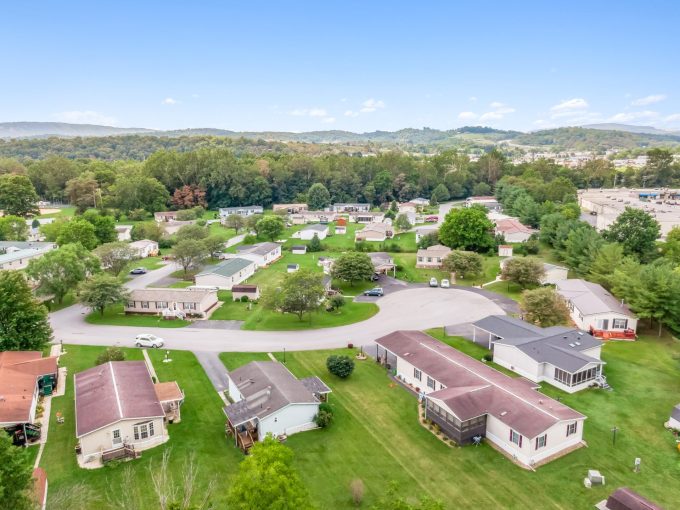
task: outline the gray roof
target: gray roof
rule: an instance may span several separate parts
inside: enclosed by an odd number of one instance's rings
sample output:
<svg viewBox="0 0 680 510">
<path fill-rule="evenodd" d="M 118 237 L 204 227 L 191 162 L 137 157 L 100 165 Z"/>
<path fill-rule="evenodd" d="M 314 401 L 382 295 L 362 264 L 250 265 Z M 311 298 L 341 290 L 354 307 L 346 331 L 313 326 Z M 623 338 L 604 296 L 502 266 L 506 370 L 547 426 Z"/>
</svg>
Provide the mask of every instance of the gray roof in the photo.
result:
<svg viewBox="0 0 680 510">
<path fill-rule="evenodd" d="M 283 364 L 272 361 L 253 361 L 231 372 L 227 375 L 237 387 L 244 399 L 226 407 L 224 411 L 233 425 L 238 425 L 256 418 L 261 419 L 291 404 L 310 403 L 319 402 L 313 392 L 302 381 L 297 379 Z M 327 388 L 320 380 L 320 384 Z"/>
<path fill-rule="evenodd" d="M 220 208 L 219 209 L 220 214 L 222 214 L 222 212 L 231 212 L 245 210 L 259 211 L 263 211 L 263 206 L 255 205 L 251 205 L 249 206 L 240 206 Z"/>
<path fill-rule="evenodd" d="M 578 310 L 585 315 L 589 315 L 601 313 L 614 312 L 634 317 L 627 305 L 623 304 L 610 293 L 600 285 L 580 279 L 569 279 L 556 282 L 556 291 L 565 298 L 571 301 Z"/>
<path fill-rule="evenodd" d="M 293 245 L 291 248 L 291 250 L 307 250 L 307 246 L 305 245 Z"/>
<path fill-rule="evenodd" d="M 242 245 L 237 247 L 237 251 L 240 253 L 247 253 L 259 255 L 265 255 L 277 249 L 280 245 L 276 243 L 272 242 L 264 242 L 251 245 Z"/>
<path fill-rule="evenodd" d="M 392 258 L 390 254 L 386 252 L 372 252 L 367 254 L 371 260 L 374 264 L 379 263 L 392 263 Z"/>
<path fill-rule="evenodd" d="M 671 413 L 671 417 L 680 422 L 680 404 L 677 404 L 673 409 Z"/>
<path fill-rule="evenodd" d="M 8 253 L 4 254 L 0 254 L 0 264 L 2 264 L 13 261 L 17 260 L 26 259 L 38 256 L 45 253 L 50 250 L 47 247 L 42 249 L 22 249 Z"/>
<path fill-rule="evenodd" d="M 311 377 L 300 379 L 300 381 L 307 389 L 313 393 L 322 394 L 330 393 L 332 391 L 319 377 L 314 376 Z"/>
<path fill-rule="evenodd" d="M 21 250 L 26 249 L 50 249 L 56 247 L 56 243 L 52 242 L 38 242 L 16 241 L 0 241 L 0 250 L 4 250 L 9 248 L 13 248 Z"/>
<path fill-rule="evenodd" d="M 500 315 L 491 315 L 472 324 L 477 327 L 486 331 L 500 338 L 495 343 L 514 346 L 539 363 L 549 363 L 572 374 L 590 363 L 604 364 L 601 360 L 581 352 L 598 346 L 603 343 L 589 334 L 579 330 L 558 326 L 547 328 L 541 328 L 512 317 Z"/>
<path fill-rule="evenodd" d="M 237 258 L 228 259 L 221 263 L 207 268 L 198 275 L 212 274 L 216 274 L 227 277 L 231 277 L 239 271 L 249 266 L 255 264 L 251 261 L 246 259 L 235 257 Z"/>
<path fill-rule="evenodd" d="M 326 231 L 328 228 L 328 226 L 323 224 L 310 224 L 301 229 L 302 230 L 311 230 L 315 231 L 320 232 Z"/>
</svg>

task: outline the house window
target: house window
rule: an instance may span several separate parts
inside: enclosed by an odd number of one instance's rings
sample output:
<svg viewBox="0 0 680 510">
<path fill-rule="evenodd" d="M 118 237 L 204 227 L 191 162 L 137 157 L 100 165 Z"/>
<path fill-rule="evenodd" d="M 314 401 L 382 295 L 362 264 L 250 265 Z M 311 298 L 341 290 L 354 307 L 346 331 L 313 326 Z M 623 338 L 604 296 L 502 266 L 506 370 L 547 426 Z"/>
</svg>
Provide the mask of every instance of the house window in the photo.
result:
<svg viewBox="0 0 680 510">
<path fill-rule="evenodd" d="M 596 322 L 596 329 L 603 330 L 608 330 L 609 328 L 609 319 L 598 319 Z"/>
<path fill-rule="evenodd" d="M 577 431 L 577 422 L 574 422 L 567 425 L 567 431 L 566 435 L 567 437 L 576 433 Z"/>
<path fill-rule="evenodd" d="M 435 384 L 436 384 L 434 379 L 433 379 L 428 376 L 427 381 L 427 386 L 430 388 L 434 390 L 435 388 Z"/>
<path fill-rule="evenodd" d="M 146 309 L 150 308 L 149 307 L 149 302 L 147 301 L 142 301 L 141 304 L 141 308 Z"/>
<path fill-rule="evenodd" d="M 614 320 L 613 318 L 612 328 L 615 329 L 626 329 L 627 327 L 627 319 L 615 318 Z"/>
<path fill-rule="evenodd" d="M 127 303 L 127 307 L 130 308 L 135 308 L 136 304 L 136 302 L 134 301 L 130 301 Z"/>
<path fill-rule="evenodd" d="M 112 443 L 115 444 L 119 444 L 123 441 L 122 440 L 119 428 L 117 429 L 112 431 Z"/>
<path fill-rule="evenodd" d="M 168 308 L 168 302 L 161 301 L 157 301 L 155 304 L 156 309 L 164 309 Z"/>
<path fill-rule="evenodd" d="M 536 444 L 535 449 L 537 450 L 546 446 L 547 442 L 547 434 L 546 434 L 536 438 Z"/>
<path fill-rule="evenodd" d="M 422 379 L 422 372 L 416 368 L 414 368 L 414 378 L 421 382 Z"/>
<path fill-rule="evenodd" d="M 571 374 L 565 371 L 558 368 L 555 368 L 554 379 L 559 382 L 565 385 L 570 386 L 571 386 Z"/>
<path fill-rule="evenodd" d="M 514 443 L 515 444 L 521 448 L 522 446 L 522 436 L 518 433 L 511 429 L 510 432 L 510 442 Z"/>
<path fill-rule="evenodd" d="M 134 425 L 133 430 L 135 440 L 146 439 L 154 434 L 153 422 L 149 422 L 147 423 L 143 423 Z"/>
<path fill-rule="evenodd" d="M 182 303 L 183 309 L 195 310 L 196 308 L 196 303 L 195 303 L 192 302 Z"/>
<path fill-rule="evenodd" d="M 423 263 L 421 262 L 423 262 L 423 257 L 417 257 L 418 261 L 419 262 Z"/>
</svg>

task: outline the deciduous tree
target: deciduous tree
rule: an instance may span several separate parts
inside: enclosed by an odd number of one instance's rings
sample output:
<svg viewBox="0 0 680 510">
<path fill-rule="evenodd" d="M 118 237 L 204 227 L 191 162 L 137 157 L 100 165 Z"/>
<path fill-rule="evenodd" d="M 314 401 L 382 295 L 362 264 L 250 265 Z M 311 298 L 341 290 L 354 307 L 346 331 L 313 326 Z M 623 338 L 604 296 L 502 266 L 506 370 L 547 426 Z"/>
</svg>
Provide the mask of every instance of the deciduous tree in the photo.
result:
<svg viewBox="0 0 680 510">
<path fill-rule="evenodd" d="M 8 215 L 6 216 L 0 217 L 0 240 L 21 241 L 26 241 L 28 234 L 28 226 L 23 218 L 16 216 Z"/>
<path fill-rule="evenodd" d="M 276 240 L 283 232 L 285 228 L 285 222 L 281 217 L 273 215 L 266 215 L 257 222 L 256 227 L 257 234 L 272 241 Z"/>
<path fill-rule="evenodd" d="M 236 234 L 245 226 L 245 221 L 243 217 L 237 214 L 232 214 L 227 217 L 224 222 L 225 227 L 234 229 Z"/>
<path fill-rule="evenodd" d="M 482 273 L 483 265 L 483 258 L 478 254 L 473 252 L 453 250 L 442 263 L 442 269 L 448 272 L 455 273 L 457 277 L 466 278 L 470 278 L 478 276 Z"/>
<path fill-rule="evenodd" d="M 486 208 L 474 206 L 467 208 L 454 208 L 447 214 L 445 219 L 439 230 L 439 238 L 442 244 L 451 248 L 465 250 L 481 252 L 486 251 L 493 247 L 494 241 L 492 233 L 494 226 L 492 222 L 488 219 Z"/>
<path fill-rule="evenodd" d="M 307 203 L 311 211 L 312 210 L 322 210 L 330 205 L 330 194 L 327 188 L 322 183 L 314 183 L 309 189 L 307 196 Z"/>
<path fill-rule="evenodd" d="M 322 303 L 325 295 L 325 289 L 323 285 L 323 274 L 307 269 L 302 269 L 285 275 L 280 287 L 268 290 L 263 300 L 263 305 L 268 308 L 286 313 L 294 313 L 301 322 L 305 314 L 318 310 Z"/>
<path fill-rule="evenodd" d="M 9 434 L 2 431 L 0 435 L 0 477 L 0 500 L 4 509 L 19 510 L 31 510 L 36 507 L 32 498 L 34 481 L 32 477 L 32 467 L 29 455 L 24 449 L 13 445 Z"/>
<path fill-rule="evenodd" d="M 57 243 L 61 246 L 68 244 L 80 244 L 88 250 L 94 249 L 99 243 L 96 233 L 96 229 L 93 224 L 84 219 L 78 218 L 74 218 L 61 226 L 57 239 Z"/>
<path fill-rule="evenodd" d="M 173 255 L 175 260 L 183 269 L 185 278 L 186 278 L 190 269 L 199 267 L 201 263 L 208 255 L 204 244 L 201 240 L 191 239 L 186 239 L 178 242 L 173 248 Z"/>
<path fill-rule="evenodd" d="M 647 262 L 654 256 L 657 239 L 660 233 L 660 225 L 650 214 L 641 209 L 627 207 L 617 218 L 608 230 L 604 231 L 603 235 L 605 239 L 611 242 L 619 242 L 624 248 L 625 255 L 633 255 L 643 262 Z"/>
<path fill-rule="evenodd" d="M 5 270 L 0 272 L 0 351 L 9 350 L 42 350 L 51 339 L 52 333 L 48 320 L 46 307 L 36 301 L 22 272 Z"/>
<path fill-rule="evenodd" d="M 164 229 L 161 224 L 154 221 L 148 221 L 146 222 L 138 223 L 134 225 L 131 234 L 132 239 L 135 240 L 149 239 L 158 242 L 162 237 L 164 233 Z"/>
<path fill-rule="evenodd" d="M 118 278 L 105 273 L 101 273 L 93 276 L 80 285 L 79 296 L 79 301 L 94 311 L 97 309 L 102 317 L 107 306 L 122 303 L 128 298 L 129 294 L 122 281 Z"/>
<path fill-rule="evenodd" d="M 238 473 L 231 484 L 227 499 L 228 509 L 235 510 L 275 509 L 280 510 L 311 510 L 313 507 L 306 489 L 293 465 L 293 451 L 271 437 L 266 437 L 264 441 L 255 443 L 248 456 L 241 462 Z"/>
<path fill-rule="evenodd" d="M 514 257 L 505 261 L 501 274 L 502 279 L 516 284 L 523 288 L 540 285 L 541 281 L 545 276 L 545 270 L 542 262 L 537 259 L 530 257 Z"/>
<path fill-rule="evenodd" d="M 33 185 L 27 176 L 18 174 L 6 174 L 0 176 L 0 210 L 4 210 L 4 214 L 22 217 L 34 214 L 39 214 L 39 210 L 37 206 L 38 196 Z"/>
<path fill-rule="evenodd" d="M 65 295 L 91 274 L 98 272 L 100 268 L 99 259 L 79 244 L 66 244 L 55 250 L 48 251 L 42 257 L 31 259 L 25 272 L 39 284 L 36 291 L 39 295 L 49 296 L 53 295 L 57 302 L 61 304 Z"/>
<path fill-rule="evenodd" d="M 543 327 L 547 327 L 567 323 L 569 316 L 569 312 L 566 305 L 561 297 L 551 287 L 543 287 L 535 289 L 523 291 L 521 299 L 521 307 L 524 313 L 524 318 L 529 322 L 537 324 Z"/>
<path fill-rule="evenodd" d="M 93 253 L 101 260 L 101 266 L 112 274 L 117 275 L 127 266 L 127 264 L 136 258 L 136 253 L 127 242 L 117 242 L 106 243 L 96 248 Z"/>
<path fill-rule="evenodd" d="M 352 286 L 355 282 L 369 280 L 374 272 L 374 266 L 369 256 L 363 253 L 350 251 L 342 254 L 334 261 L 331 272 L 333 278 L 347 282 Z"/>
<path fill-rule="evenodd" d="M 413 227 L 412 226 L 406 214 L 400 214 L 396 217 L 395 224 L 396 228 L 400 231 L 404 232 L 409 230 Z"/>
</svg>

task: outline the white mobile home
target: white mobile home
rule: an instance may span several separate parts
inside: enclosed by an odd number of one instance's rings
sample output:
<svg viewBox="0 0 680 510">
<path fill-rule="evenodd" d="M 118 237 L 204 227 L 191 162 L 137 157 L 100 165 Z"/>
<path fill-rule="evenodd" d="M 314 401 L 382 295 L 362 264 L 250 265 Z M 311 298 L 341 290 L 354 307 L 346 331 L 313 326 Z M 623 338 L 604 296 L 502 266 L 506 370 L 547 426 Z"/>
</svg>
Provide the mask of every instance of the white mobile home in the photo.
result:
<svg viewBox="0 0 680 510">
<path fill-rule="evenodd" d="M 229 290 L 234 286 L 244 281 L 254 273 L 256 269 L 256 265 L 253 261 L 243 258 L 238 257 L 236 258 L 228 259 L 215 266 L 207 268 L 195 276 L 195 282 L 197 286 L 206 287 L 216 287 L 220 289 Z"/>
</svg>

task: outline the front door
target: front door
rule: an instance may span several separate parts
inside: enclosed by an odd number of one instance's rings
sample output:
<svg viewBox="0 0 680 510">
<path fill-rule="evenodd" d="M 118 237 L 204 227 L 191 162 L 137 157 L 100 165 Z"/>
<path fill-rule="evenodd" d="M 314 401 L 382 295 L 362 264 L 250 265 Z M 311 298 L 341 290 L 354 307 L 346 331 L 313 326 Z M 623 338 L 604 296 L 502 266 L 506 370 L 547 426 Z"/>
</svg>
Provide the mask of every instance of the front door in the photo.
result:
<svg viewBox="0 0 680 510">
<path fill-rule="evenodd" d="M 113 447 L 117 447 L 121 445 L 122 443 L 122 439 L 120 429 L 116 429 L 112 431 L 112 445 Z"/>
</svg>

